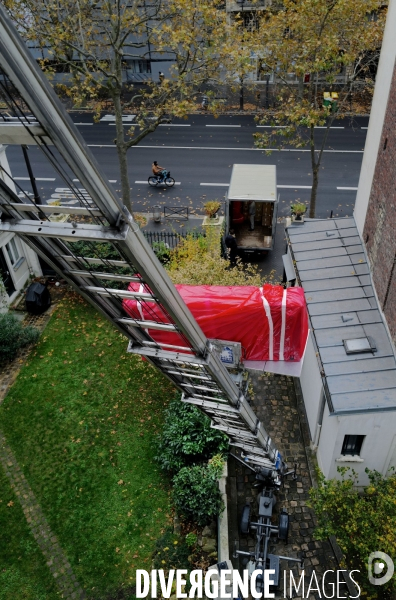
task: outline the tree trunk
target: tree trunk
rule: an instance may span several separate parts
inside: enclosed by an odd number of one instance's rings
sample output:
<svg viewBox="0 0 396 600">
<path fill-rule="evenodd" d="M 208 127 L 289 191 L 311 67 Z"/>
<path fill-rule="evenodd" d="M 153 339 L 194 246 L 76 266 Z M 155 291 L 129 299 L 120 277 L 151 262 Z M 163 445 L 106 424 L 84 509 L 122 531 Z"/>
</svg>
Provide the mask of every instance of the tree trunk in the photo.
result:
<svg viewBox="0 0 396 600">
<path fill-rule="evenodd" d="M 315 218 L 316 202 L 317 191 L 318 185 L 318 176 L 319 166 L 316 161 L 315 156 L 315 149 L 314 128 L 313 124 L 310 128 L 310 148 L 311 162 L 312 174 L 313 178 L 312 183 L 310 203 L 309 214 L 309 218 Z"/>
<path fill-rule="evenodd" d="M 124 131 L 122 119 L 122 107 L 120 97 L 120 93 L 114 93 L 113 100 L 115 113 L 116 135 L 116 144 L 118 157 L 119 161 L 121 182 L 122 199 L 123 203 L 132 215 L 132 204 L 130 194 L 130 186 L 128 173 L 127 154 L 127 148 L 124 139 Z"/>
<path fill-rule="evenodd" d="M 304 77 L 302 74 L 302 76 L 298 78 L 298 92 L 299 100 L 302 101 L 304 96 Z"/>
<path fill-rule="evenodd" d="M 313 167 L 313 176 L 311 194 L 310 203 L 309 214 L 309 218 L 315 218 L 316 205 L 316 201 L 318 185 L 318 173 L 319 169 L 316 165 L 314 169 Z"/>
</svg>

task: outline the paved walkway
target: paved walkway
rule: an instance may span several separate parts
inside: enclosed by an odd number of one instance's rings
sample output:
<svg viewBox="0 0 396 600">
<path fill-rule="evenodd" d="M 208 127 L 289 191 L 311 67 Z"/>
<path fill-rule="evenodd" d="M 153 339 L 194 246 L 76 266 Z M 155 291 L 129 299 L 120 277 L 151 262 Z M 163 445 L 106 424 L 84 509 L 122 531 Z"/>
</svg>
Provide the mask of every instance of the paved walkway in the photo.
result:
<svg viewBox="0 0 396 600">
<path fill-rule="evenodd" d="M 255 396 L 252 407 L 270 435 L 290 468 L 297 462 L 298 479 L 294 482 L 290 477 L 276 495 L 277 499 L 275 510 L 277 514 L 284 506 L 290 515 L 290 529 L 288 543 L 280 542 L 272 549 L 275 554 L 297 557 L 299 551 L 303 551 L 305 555 L 305 574 L 307 587 L 314 569 L 319 581 L 325 570 L 338 570 L 338 564 L 329 543 L 314 540 L 315 517 L 312 510 L 307 506 L 309 488 L 313 485 L 307 460 L 303 431 L 306 426 L 303 413 L 298 409 L 298 400 L 295 391 L 293 378 L 279 375 L 254 373 L 251 377 Z M 253 516 L 257 516 L 257 488 L 252 487 L 255 481 L 254 473 L 237 461 L 231 458 L 228 465 L 228 495 L 230 558 L 234 550 L 234 540 L 238 540 L 240 550 L 253 551 L 255 544 L 254 531 L 248 535 L 239 534 L 239 525 L 243 506 L 250 501 Z M 235 569 L 242 569 L 248 560 L 240 558 L 232 560 Z M 282 598 L 289 597 L 289 588 L 284 595 L 282 574 L 281 587 L 276 597 Z M 289 565 L 282 560 L 282 567 L 289 579 Z M 293 572 L 295 577 L 299 574 L 298 567 L 294 565 Z M 330 598 L 332 593 L 330 586 L 326 591 Z M 318 596 L 312 593 L 309 598 L 313 600 Z"/>
<path fill-rule="evenodd" d="M 52 574 L 59 588 L 61 598 L 73 600 L 86 598 L 85 592 L 77 581 L 70 564 L 60 545 L 58 540 L 51 530 L 43 512 L 34 495 L 17 461 L 2 432 L 0 430 L 0 463 L 22 508 L 28 524 Z M 8 390 L 14 382 L 21 368 L 26 361 L 30 352 L 30 348 L 20 350 L 14 361 L 2 366 L 0 376 L 0 405 Z M 48 322 L 57 304 L 53 304 L 47 312 L 39 316 L 27 315 L 24 321 L 24 325 L 32 325 L 42 331 Z M 63 295 L 64 289 L 60 289 L 51 293 L 58 301 Z"/>
</svg>

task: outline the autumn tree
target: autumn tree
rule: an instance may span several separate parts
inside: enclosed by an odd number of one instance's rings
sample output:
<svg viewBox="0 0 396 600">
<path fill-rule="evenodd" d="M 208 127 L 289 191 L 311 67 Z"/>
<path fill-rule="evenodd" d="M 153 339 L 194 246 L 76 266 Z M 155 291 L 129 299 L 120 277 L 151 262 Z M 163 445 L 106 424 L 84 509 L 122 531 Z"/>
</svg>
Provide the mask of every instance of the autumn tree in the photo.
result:
<svg viewBox="0 0 396 600">
<path fill-rule="evenodd" d="M 367 578 L 368 559 L 370 554 L 379 550 L 386 553 L 391 557 L 396 556 L 396 538 L 395 534 L 396 520 L 396 476 L 393 469 L 385 477 L 378 472 L 365 469 L 370 483 L 364 488 L 363 492 L 356 487 L 358 478 L 355 472 L 345 467 L 338 467 L 339 479 L 326 480 L 322 473 L 318 470 L 318 486 L 310 490 L 310 504 L 314 508 L 317 524 L 315 535 L 316 539 L 326 540 L 329 536 L 334 535 L 344 555 L 347 568 L 360 570 L 360 575 L 357 579 L 362 590 L 362 596 L 368 600 L 393 598 L 396 591 L 396 581 L 394 577 L 380 587 L 370 584 Z"/>
<path fill-rule="evenodd" d="M 268 148 L 275 137 L 280 146 L 290 144 L 296 147 L 309 146 L 312 171 L 312 185 L 309 216 L 314 218 L 320 168 L 330 128 L 333 122 L 347 107 L 354 83 L 359 79 L 372 88 L 374 83 L 369 77 L 370 66 L 378 60 L 386 12 L 381 11 L 382 0 L 313 0 L 284 0 L 271 10 L 260 12 L 258 29 L 252 34 L 250 43 L 259 59 L 262 77 L 274 75 L 273 89 L 275 98 L 275 106 L 270 115 L 264 117 L 260 123 L 278 126 L 271 131 L 256 134 L 256 143 L 259 147 Z M 323 84 L 329 90 L 337 80 L 338 106 L 330 102 L 328 106 L 323 106 Z M 318 143 L 316 127 L 322 127 L 322 139 Z M 344 73 L 344 82 L 340 86 L 339 73 Z"/>
<path fill-rule="evenodd" d="M 23 36 L 48 51 L 51 59 L 42 61 L 42 67 L 50 72 L 60 64 L 70 69 L 72 82 L 64 88 L 78 106 L 89 100 L 98 116 L 105 100 L 111 100 L 115 116 L 116 143 L 121 175 L 122 198 L 125 205 L 132 211 L 127 164 L 127 151 L 156 129 L 164 115 L 184 117 L 196 106 L 197 92 L 209 85 L 215 86 L 227 63 L 229 43 L 234 39 L 232 32 L 234 25 L 228 22 L 220 0 L 153 0 L 147 4 L 138 0 L 107 0 L 100 2 L 89 0 L 6 0 L 5 4 Z M 161 81 L 125 85 L 123 74 L 127 61 L 146 57 L 149 53 L 157 58 L 166 57 L 173 61 L 170 75 Z M 122 118 L 123 113 L 131 109 L 137 116 L 130 129 L 125 128 Z M 217 111 L 214 95 L 209 104 L 209 110 Z"/>
</svg>

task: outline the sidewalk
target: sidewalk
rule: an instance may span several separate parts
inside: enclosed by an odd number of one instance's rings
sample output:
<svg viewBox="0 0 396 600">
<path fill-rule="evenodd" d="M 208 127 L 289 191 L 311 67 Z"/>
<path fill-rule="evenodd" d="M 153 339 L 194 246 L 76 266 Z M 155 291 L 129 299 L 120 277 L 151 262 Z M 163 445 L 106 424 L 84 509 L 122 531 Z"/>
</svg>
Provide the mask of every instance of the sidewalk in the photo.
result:
<svg viewBox="0 0 396 600">
<path fill-rule="evenodd" d="M 254 392 L 252 407 L 291 470 L 296 462 L 298 478 L 295 482 L 289 477 L 276 495 L 277 501 L 275 509 L 276 518 L 283 507 L 289 512 L 290 526 L 288 543 L 278 542 L 273 549 L 273 553 L 285 556 L 298 557 L 298 552 L 303 551 L 305 556 L 305 582 L 307 587 L 314 569 L 319 583 L 325 570 L 338 570 L 338 564 L 329 542 L 314 541 L 315 517 L 312 510 L 307 505 L 309 498 L 309 490 L 313 484 L 311 477 L 304 440 L 303 429 L 306 425 L 295 391 L 293 378 L 268 373 L 260 374 L 252 372 L 251 376 Z M 227 484 L 230 558 L 235 569 L 244 569 L 247 562 L 246 558 L 232 558 L 234 547 L 234 540 L 239 540 L 239 550 L 253 551 L 255 546 L 254 531 L 246 535 L 240 534 L 239 527 L 243 506 L 250 502 L 254 518 L 257 514 L 257 501 L 258 489 L 253 487 L 255 476 L 253 472 L 231 457 L 228 462 L 228 479 Z M 293 571 L 295 579 L 300 575 L 298 567 L 281 560 L 281 570 L 286 572 L 289 587 L 289 569 Z M 281 587 L 276 594 L 277 598 L 289 597 L 289 589 L 284 593 L 283 586 L 284 580 L 281 572 Z M 326 586 L 327 597 L 332 597 L 332 588 Z M 317 595 L 312 593 L 309 598 L 315 600 Z M 346 591 L 345 584 L 341 589 Z M 329 576 L 329 583 L 333 580 Z"/>
</svg>

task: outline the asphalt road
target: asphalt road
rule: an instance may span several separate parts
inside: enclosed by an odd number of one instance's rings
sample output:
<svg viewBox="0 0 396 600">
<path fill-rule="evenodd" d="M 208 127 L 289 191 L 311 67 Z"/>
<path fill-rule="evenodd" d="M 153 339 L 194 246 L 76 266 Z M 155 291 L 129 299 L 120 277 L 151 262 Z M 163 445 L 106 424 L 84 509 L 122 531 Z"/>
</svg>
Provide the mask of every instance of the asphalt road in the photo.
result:
<svg viewBox="0 0 396 600">
<path fill-rule="evenodd" d="M 271 155 L 254 147 L 253 134 L 265 130 L 258 127 L 252 116 L 222 116 L 216 119 L 208 115 L 196 115 L 184 121 L 176 120 L 170 125 L 162 125 L 137 146 L 130 149 L 128 161 L 133 204 L 136 211 L 151 212 L 153 205 L 188 206 L 192 214 L 202 214 L 202 203 L 210 199 L 224 199 L 233 163 L 276 164 L 280 199 L 279 216 L 290 215 L 289 205 L 296 200 L 308 202 L 312 183 L 309 152 L 308 148 L 277 150 L 274 143 Z M 320 174 L 316 217 L 328 217 L 332 210 L 334 216 L 351 216 L 354 205 L 365 141 L 368 119 L 361 117 L 351 123 L 346 119 L 334 123 L 327 141 Z M 72 114 L 73 120 L 116 190 L 120 191 L 118 162 L 114 141 L 115 126 L 106 120 L 94 125 L 91 114 Z M 45 201 L 59 199 L 66 203 L 71 201 L 64 197 L 65 185 L 58 174 L 43 159 L 41 152 L 37 147 L 30 146 L 30 158 L 40 193 Z M 20 147 L 8 146 L 7 153 L 12 173 L 21 189 L 32 192 Z M 169 169 L 178 183 L 174 188 L 165 190 L 161 188 L 149 188 L 147 181 L 153 159 Z M 320 144 L 323 134 L 323 129 L 318 129 L 314 132 Z"/>
</svg>

